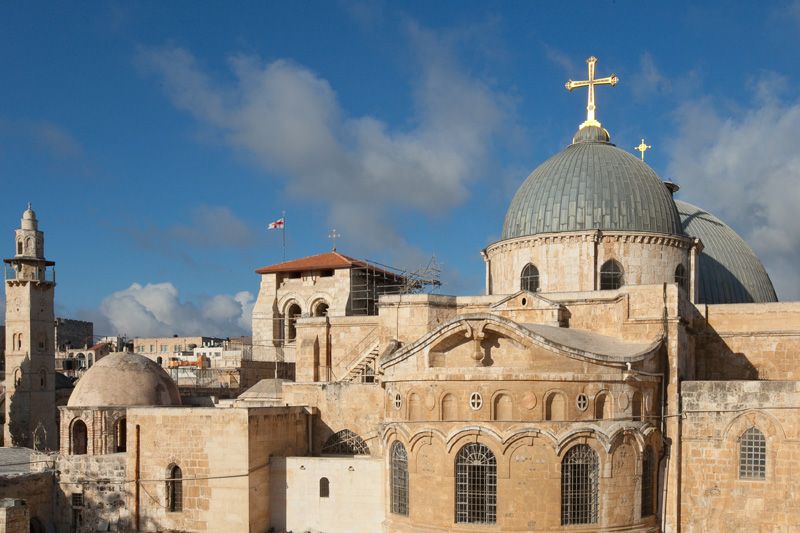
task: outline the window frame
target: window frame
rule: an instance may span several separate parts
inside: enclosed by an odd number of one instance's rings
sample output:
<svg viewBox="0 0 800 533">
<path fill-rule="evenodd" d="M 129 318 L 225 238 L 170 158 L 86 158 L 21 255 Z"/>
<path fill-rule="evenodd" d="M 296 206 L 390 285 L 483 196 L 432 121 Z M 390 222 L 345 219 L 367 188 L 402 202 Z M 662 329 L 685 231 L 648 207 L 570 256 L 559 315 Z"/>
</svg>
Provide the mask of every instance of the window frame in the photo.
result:
<svg viewBox="0 0 800 533">
<path fill-rule="evenodd" d="M 455 503 L 455 523 L 484 524 L 497 524 L 497 461 L 495 455 L 489 447 L 481 443 L 473 442 L 464 445 L 458 452 L 454 461 Z"/>
<path fill-rule="evenodd" d="M 561 526 L 597 524 L 599 520 L 599 497 L 600 467 L 598 454 L 589 444 L 576 444 L 565 453 L 561 463 Z"/>
<path fill-rule="evenodd" d="M 527 263 L 523 269 L 520 276 L 520 289 L 532 292 L 538 292 L 540 289 L 540 273 L 537 267 L 532 263 Z"/>
<path fill-rule="evenodd" d="M 738 479 L 750 481 L 765 481 L 767 478 L 767 442 L 766 437 L 762 431 L 756 426 L 750 426 L 741 434 L 738 440 L 739 444 L 738 451 Z"/>
<path fill-rule="evenodd" d="M 409 485 L 408 456 L 404 445 L 400 441 L 395 441 L 391 447 L 390 507 L 391 513 L 405 516 L 409 516 Z"/>
<path fill-rule="evenodd" d="M 624 269 L 621 263 L 614 259 L 609 259 L 602 264 L 599 275 L 599 286 L 600 290 L 617 290 L 624 286 Z"/>
</svg>

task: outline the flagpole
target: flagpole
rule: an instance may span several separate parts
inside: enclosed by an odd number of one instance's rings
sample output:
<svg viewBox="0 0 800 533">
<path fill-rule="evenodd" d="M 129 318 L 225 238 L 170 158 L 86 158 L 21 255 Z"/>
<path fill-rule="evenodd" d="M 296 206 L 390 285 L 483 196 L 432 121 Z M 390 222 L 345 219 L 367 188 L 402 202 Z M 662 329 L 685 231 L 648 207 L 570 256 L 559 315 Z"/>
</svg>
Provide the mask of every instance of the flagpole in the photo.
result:
<svg viewBox="0 0 800 533">
<path fill-rule="evenodd" d="M 283 253 L 283 260 L 285 263 L 286 257 L 285 253 L 286 251 L 286 243 L 285 234 L 286 224 L 285 215 L 285 211 L 282 211 L 282 217 L 283 221 L 282 228 L 282 239 L 283 243 L 282 247 Z"/>
</svg>

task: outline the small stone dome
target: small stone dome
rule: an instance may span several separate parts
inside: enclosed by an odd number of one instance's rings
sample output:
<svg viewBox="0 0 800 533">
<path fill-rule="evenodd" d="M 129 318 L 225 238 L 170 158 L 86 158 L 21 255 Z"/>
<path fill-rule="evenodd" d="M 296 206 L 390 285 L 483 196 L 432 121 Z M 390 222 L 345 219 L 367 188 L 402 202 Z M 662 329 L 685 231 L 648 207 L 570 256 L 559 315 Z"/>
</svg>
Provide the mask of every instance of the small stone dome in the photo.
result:
<svg viewBox="0 0 800 533">
<path fill-rule="evenodd" d="M 506 214 L 502 235 L 502 240 L 542 233 L 590 230 L 594 229 L 644 232 L 675 235 L 683 235 L 680 219 L 672 197 L 657 174 L 647 165 L 639 159 L 608 142 L 608 133 L 601 127 L 585 127 L 578 131 L 573 139 L 574 143 L 542 164 L 530 174 L 517 191 Z"/>
<path fill-rule="evenodd" d="M 142 406 L 175 406 L 181 404 L 179 391 L 175 383 L 160 365 L 143 356 L 128 352 L 118 352 L 109 354 L 97 361 L 78 381 L 68 401 L 68 407 Z"/>
<path fill-rule="evenodd" d="M 743 303 L 765 303 L 778 301 L 773 285 L 762 263 L 749 246 L 735 231 L 715 216 L 698 207 L 683 201 L 675 200 L 685 232 L 689 235 L 700 239 L 704 247 L 699 257 L 699 303 L 712 304 Z"/>
</svg>

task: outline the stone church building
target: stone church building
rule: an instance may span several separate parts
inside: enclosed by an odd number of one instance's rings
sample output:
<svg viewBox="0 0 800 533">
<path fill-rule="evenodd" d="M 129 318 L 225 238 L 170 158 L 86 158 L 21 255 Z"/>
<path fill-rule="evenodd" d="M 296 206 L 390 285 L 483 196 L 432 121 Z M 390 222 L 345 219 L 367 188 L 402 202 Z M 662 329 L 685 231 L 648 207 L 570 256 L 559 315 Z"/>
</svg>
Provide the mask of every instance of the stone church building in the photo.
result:
<svg viewBox="0 0 800 533">
<path fill-rule="evenodd" d="M 230 403 L 209 407 L 185 405 L 162 368 L 137 354 L 109 354 L 85 374 L 59 417 L 59 450 L 33 453 L 31 472 L 1 479 L 0 496 L 28 500 L 0 505 L 0 521 L 19 512 L 43 530 L 71 531 L 348 532 L 422 533 L 598 531 L 797 531 L 800 527 L 800 363 L 800 303 L 778 302 L 768 274 L 750 248 L 729 226 L 701 208 L 672 198 L 678 187 L 662 180 L 644 161 L 615 146 L 595 116 L 594 85 L 616 82 L 616 77 L 594 79 L 595 58 L 589 58 L 589 79 L 570 87 L 589 87 L 587 117 L 568 146 L 540 165 L 521 184 L 506 213 L 500 240 L 480 251 L 485 263 L 485 291 L 469 296 L 412 293 L 404 276 L 334 251 L 257 269 L 262 283 L 253 316 L 253 340 L 264 358 L 295 362 L 295 381 L 265 380 Z M 44 278 L 44 249 L 27 249 L 24 238 L 11 262 L 17 276 L 7 280 L 6 400 L 20 411 L 7 413 L 14 445 L 51 449 L 54 423 L 47 408 L 52 372 L 47 349 L 37 350 L 40 316 L 52 322 L 52 284 Z M 22 232 L 37 230 L 26 210 Z M 43 475 L 55 490 L 37 493 Z"/>
</svg>

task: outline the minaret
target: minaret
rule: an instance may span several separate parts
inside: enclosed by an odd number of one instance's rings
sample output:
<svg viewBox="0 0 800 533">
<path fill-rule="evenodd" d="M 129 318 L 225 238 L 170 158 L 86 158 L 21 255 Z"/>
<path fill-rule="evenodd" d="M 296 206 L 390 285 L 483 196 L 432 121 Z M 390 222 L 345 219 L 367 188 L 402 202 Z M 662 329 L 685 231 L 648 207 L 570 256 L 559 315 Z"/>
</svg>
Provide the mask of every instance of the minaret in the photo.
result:
<svg viewBox="0 0 800 533">
<path fill-rule="evenodd" d="M 15 256 L 4 260 L 6 300 L 5 409 L 4 445 L 32 447 L 38 449 L 56 449 L 58 441 L 55 406 L 54 301 L 55 271 L 51 268 L 55 263 L 44 258 L 44 235 L 38 228 L 36 216 L 29 204 L 21 219 L 21 226 L 15 233 Z"/>
</svg>

